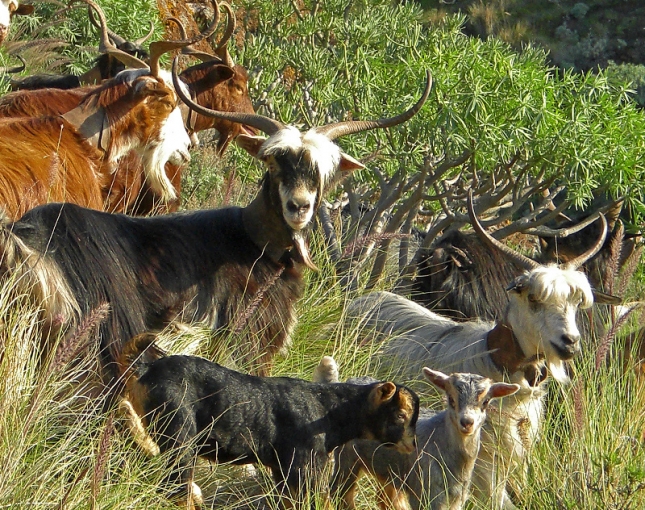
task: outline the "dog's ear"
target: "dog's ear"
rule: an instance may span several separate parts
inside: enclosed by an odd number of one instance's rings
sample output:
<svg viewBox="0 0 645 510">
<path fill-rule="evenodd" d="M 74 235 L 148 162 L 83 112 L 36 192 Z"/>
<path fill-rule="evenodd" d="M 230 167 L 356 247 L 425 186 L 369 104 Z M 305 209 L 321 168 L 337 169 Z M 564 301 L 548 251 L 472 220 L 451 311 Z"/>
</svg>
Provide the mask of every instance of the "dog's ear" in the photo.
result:
<svg viewBox="0 0 645 510">
<path fill-rule="evenodd" d="M 383 404 L 389 402 L 394 396 L 396 392 L 396 385 L 392 382 L 384 382 L 376 385 L 373 389 L 370 395 L 370 402 L 374 408 L 376 408 Z"/>
</svg>

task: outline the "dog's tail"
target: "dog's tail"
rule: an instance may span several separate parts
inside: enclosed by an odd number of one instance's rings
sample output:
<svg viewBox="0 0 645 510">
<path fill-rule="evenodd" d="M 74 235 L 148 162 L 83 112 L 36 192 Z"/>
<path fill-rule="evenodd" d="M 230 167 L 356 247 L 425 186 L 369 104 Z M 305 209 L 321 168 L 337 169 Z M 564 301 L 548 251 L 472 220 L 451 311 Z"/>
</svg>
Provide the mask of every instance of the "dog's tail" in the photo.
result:
<svg viewBox="0 0 645 510">
<path fill-rule="evenodd" d="M 155 344 L 156 335 L 152 333 L 142 333 L 129 340 L 123 347 L 117 361 L 120 376 L 129 379 L 132 375 L 136 376 L 138 370 L 143 364 L 152 362 L 166 356 L 166 353 Z"/>
</svg>

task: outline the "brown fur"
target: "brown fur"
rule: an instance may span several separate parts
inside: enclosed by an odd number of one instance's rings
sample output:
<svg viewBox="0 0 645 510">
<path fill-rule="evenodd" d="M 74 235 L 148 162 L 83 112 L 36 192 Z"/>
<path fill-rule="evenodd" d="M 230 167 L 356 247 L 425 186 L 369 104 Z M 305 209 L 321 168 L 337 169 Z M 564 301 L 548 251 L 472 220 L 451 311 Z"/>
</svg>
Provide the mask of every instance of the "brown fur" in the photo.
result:
<svg viewBox="0 0 645 510">
<path fill-rule="evenodd" d="M 134 151 L 120 160 L 118 167 L 105 174 L 102 184 L 102 204 L 98 206 L 76 202 L 82 205 L 114 212 L 143 215 L 178 211 L 180 199 L 165 201 L 147 185 L 141 166 L 141 159 Z M 198 103 L 216 110 L 246 113 L 255 113 L 248 93 L 248 75 L 243 67 L 236 65 L 232 77 L 222 82 L 222 76 L 230 74 L 229 67 L 208 62 L 187 68 L 182 74 L 182 78 L 194 92 Z M 11 118 L 27 116 L 57 115 L 65 113 L 76 107 L 93 91 L 105 89 L 107 85 L 66 90 L 49 89 L 17 91 L 0 98 L 0 118 Z M 194 119 L 193 130 L 197 132 L 211 128 L 217 129 L 220 135 L 217 147 L 219 155 L 224 152 L 230 142 L 241 132 L 255 132 L 254 129 L 243 127 L 237 123 L 202 116 L 191 112 Z M 183 167 L 166 162 L 165 173 L 179 197 Z M 107 95 L 98 104 L 105 106 L 113 104 L 114 98 Z M 143 118 L 153 120 L 146 111 Z M 140 108 L 133 117 L 142 113 Z"/>
<path fill-rule="evenodd" d="M 115 84 L 111 81 L 102 86 L 72 91 L 37 91 L 33 93 L 19 92 L 9 95 L 0 102 L 0 115 L 6 116 L 0 123 L 0 205 L 11 219 L 17 219 L 34 206 L 49 202 L 70 202 L 90 208 L 102 210 L 107 206 L 115 168 L 111 155 L 118 151 L 125 137 L 136 137 L 141 146 L 152 136 L 156 126 L 171 113 L 177 100 L 173 90 L 151 76 L 144 76 L 136 79 L 147 91 L 137 98 L 130 92 L 131 88 L 121 83 Z M 52 115 L 64 113 L 82 104 L 104 108 L 110 127 L 109 147 L 106 153 L 89 143 L 76 127 L 61 117 L 14 118 L 21 110 L 25 116 L 32 115 L 39 108 L 47 105 L 46 112 Z M 52 97 L 60 97 L 60 101 L 53 101 Z"/>
</svg>

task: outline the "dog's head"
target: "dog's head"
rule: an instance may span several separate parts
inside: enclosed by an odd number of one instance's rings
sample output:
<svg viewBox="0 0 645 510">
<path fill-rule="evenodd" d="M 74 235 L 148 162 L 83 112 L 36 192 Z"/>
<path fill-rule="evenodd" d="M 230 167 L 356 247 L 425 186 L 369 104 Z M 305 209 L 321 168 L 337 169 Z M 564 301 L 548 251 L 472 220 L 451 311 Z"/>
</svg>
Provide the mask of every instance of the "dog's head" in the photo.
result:
<svg viewBox="0 0 645 510">
<path fill-rule="evenodd" d="M 368 415 L 363 438 L 376 440 L 380 442 L 393 444 L 401 453 L 411 453 L 415 448 L 415 428 L 419 413 L 419 398 L 412 390 L 392 382 L 379 382 L 371 385 L 368 401 Z"/>
</svg>

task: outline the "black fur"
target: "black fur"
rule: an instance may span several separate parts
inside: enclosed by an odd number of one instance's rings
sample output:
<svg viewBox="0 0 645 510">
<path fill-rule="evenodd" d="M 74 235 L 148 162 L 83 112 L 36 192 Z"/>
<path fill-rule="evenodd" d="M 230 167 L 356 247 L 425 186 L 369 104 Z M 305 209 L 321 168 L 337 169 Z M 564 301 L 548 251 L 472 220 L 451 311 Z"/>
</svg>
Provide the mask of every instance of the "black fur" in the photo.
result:
<svg viewBox="0 0 645 510">
<path fill-rule="evenodd" d="M 13 91 L 20 90 L 33 90 L 46 88 L 69 89 L 80 87 L 81 84 L 78 76 L 72 75 L 59 75 L 41 74 L 12 79 L 11 80 L 11 88 Z"/>
<path fill-rule="evenodd" d="M 276 482 L 280 485 L 286 484 L 295 496 L 303 485 L 305 472 L 317 476 L 328 462 L 328 452 L 354 438 L 371 438 L 383 443 L 405 444 L 411 452 L 419 407 L 418 397 L 409 389 L 390 383 L 355 384 L 343 383 L 333 384 L 317 383 L 286 377 L 257 377 L 234 371 L 204 359 L 192 356 L 172 356 L 151 360 L 149 354 L 140 355 L 151 343 L 151 335 L 143 334 L 133 340 L 126 346 L 120 369 L 126 374 L 127 395 L 149 424 L 148 430 L 163 452 L 179 447 L 179 466 L 171 476 L 172 481 L 187 484 L 192 480 L 192 460 L 196 454 L 214 461 L 244 464 L 259 462 L 271 468 Z"/>
<path fill-rule="evenodd" d="M 419 264 L 413 290 L 412 299 L 437 312 L 457 320 L 465 320 L 478 317 L 487 320 L 499 320 L 504 315 L 508 300 L 505 289 L 507 285 L 524 272 L 523 268 L 517 265 L 498 250 L 491 250 L 474 234 L 466 234 L 456 230 L 448 233 L 429 251 Z"/>
<path fill-rule="evenodd" d="M 236 207 L 154 217 L 138 218 L 90 210 L 71 204 L 48 204 L 32 209 L 16 222 L 4 225 L 27 246 L 58 267 L 80 306 L 83 316 L 104 302 L 109 302 L 111 313 L 100 329 L 101 345 L 105 362 L 114 361 L 122 348 L 120 341 L 146 331 L 160 330 L 174 320 L 190 323 L 201 322 L 218 331 L 236 322 L 256 345 L 241 347 L 242 353 L 267 362 L 284 344 L 293 321 L 293 306 L 303 292 L 302 267 L 286 246 L 280 260 L 271 259 L 248 235 L 242 220 L 243 208 Z M 79 317 L 62 317 L 66 324 L 77 322 Z"/>
<path fill-rule="evenodd" d="M 11 79 L 11 90 L 34 90 L 47 88 L 66 89 L 76 88 L 85 85 L 80 81 L 80 77 L 75 75 L 62 75 L 41 74 Z M 111 55 L 106 53 L 101 55 L 95 59 L 95 68 L 98 69 L 101 79 L 104 80 L 112 78 L 127 67 Z M 149 57 L 148 52 L 142 47 L 131 42 L 127 41 L 117 46 L 120 50 L 146 61 Z"/>
</svg>

